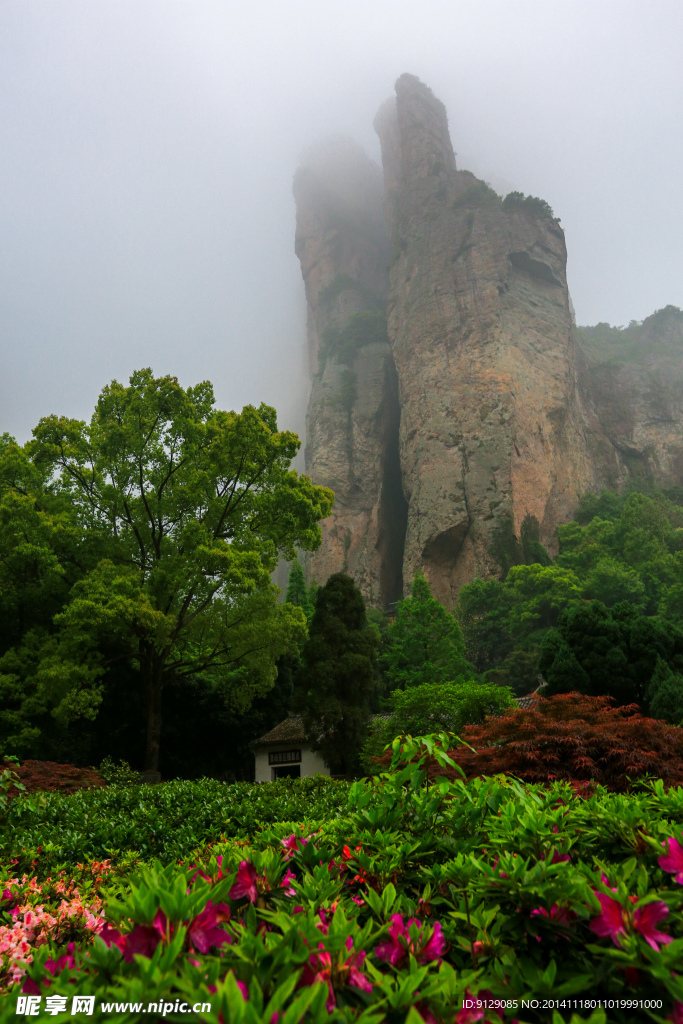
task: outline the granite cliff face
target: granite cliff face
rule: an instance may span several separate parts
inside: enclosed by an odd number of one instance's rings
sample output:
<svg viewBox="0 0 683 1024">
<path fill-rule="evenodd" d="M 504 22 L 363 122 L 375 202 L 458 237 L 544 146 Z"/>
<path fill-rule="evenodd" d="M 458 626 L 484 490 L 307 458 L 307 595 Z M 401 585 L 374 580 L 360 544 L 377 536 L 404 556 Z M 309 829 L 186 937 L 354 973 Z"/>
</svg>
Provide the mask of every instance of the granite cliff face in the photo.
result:
<svg viewBox="0 0 683 1024">
<path fill-rule="evenodd" d="M 294 190 L 297 206 L 296 252 L 301 262 L 308 308 L 308 337 L 312 385 L 307 417 L 306 470 L 318 483 L 326 482 L 335 492 L 334 514 L 322 524 L 323 545 L 308 558 L 308 576 L 322 583 L 334 572 L 347 571 L 355 578 L 370 603 L 382 606 L 401 597 L 401 567 L 405 515 L 398 458 L 399 411 L 396 373 L 387 334 L 385 312 L 390 252 L 382 204 L 382 173 L 355 144 L 342 140 L 313 151 L 295 177 Z"/>
<path fill-rule="evenodd" d="M 683 483 L 683 413 L 679 377 L 656 363 L 662 348 L 644 322 L 642 347 L 651 355 L 613 367 L 578 346 L 566 278 L 566 246 L 561 226 L 544 201 L 514 193 L 503 200 L 469 172 L 457 170 L 444 107 L 419 80 L 406 74 L 396 82 L 396 97 L 383 105 L 375 121 L 383 152 L 384 204 L 378 168 L 349 145 L 319 154 L 296 176 L 297 246 L 307 292 L 309 345 L 313 378 L 307 423 L 307 472 L 336 492 L 335 510 L 324 526 L 323 546 L 311 559 L 309 573 L 321 582 L 333 571 L 349 571 L 374 605 L 400 597 L 402 582 L 421 568 L 439 599 L 452 606 L 463 582 L 500 572 L 500 545 L 532 517 L 538 524 L 541 540 L 552 548 L 557 524 L 570 519 L 582 492 L 649 479 L 659 483 Z M 655 328 L 666 333 L 674 360 L 683 371 L 678 320 Z"/>
<path fill-rule="evenodd" d="M 683 312 L 672 305 L 653 314 L 640 324 L 636 323 L 625 329 L 611 328 L 607 325 L 578 329 L 579 343 L 585 351 L 587 363 L 585 386 L 595 407 L 602 430 L 616 452 L 632 483 L 660 487 L 683 486 Z"/>
</svg>

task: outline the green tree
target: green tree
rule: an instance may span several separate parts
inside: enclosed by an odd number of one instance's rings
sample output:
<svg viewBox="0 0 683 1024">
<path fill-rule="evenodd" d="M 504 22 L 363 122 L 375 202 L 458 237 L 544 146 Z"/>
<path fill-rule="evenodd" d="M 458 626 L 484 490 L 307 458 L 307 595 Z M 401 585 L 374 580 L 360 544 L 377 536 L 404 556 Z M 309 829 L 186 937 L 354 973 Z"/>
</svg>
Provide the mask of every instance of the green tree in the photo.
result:
<svg viewBox="0 0 683 1024">
<path fill-rule="evenodd" d="M 509 654 L 514 644 L 509 629 L 510 602 L 509 591 L 503 583 L 496 579 L 485 580 L 476 579 L 460 588 L 457 613 L 464 637 L 466 654 L 479 673 L 490 669 Z"/>
<path fill-rule="evenodd" d="M 320 543 L 319 521 L 329 513 L 334 496 L 288 468 L 300 444 L 295 434 L 278 431 L 273 408 L 247 406 L 240 414 L 215 410 L 212 387 L 207 381 L 185 391 L 173 377 L 154 378 L 150 369 L 134 373 L 127 388 L 114 381 L 103 390 L 90 424 L 53 416 L 40 421 L 24 451 L 30 465 L 45 481 L 43 492 L 72 506 L 81 535 L 98 551 L 98 560 L 72 586 L 67 604 L 54 620 L 58 628 L 35 673 L 39 692 L 49 695 L 56 716 L 64 720 L 96 714 L 107 667 L 125 660 L 138 674 L 144 693 L 146 732 L 145 767 L 157 769 L 162 725 L 162 693 L 169 682 L 195 677 L 211 682 L 235 710 L 245 710 L 255 695 L 265 693 L 274 681 L 277 657 L 298 647 L 305 635 L 304 615 L 291 605 L 278 605 L 270 577 L 279 557 L 295 558 L 295 546 L 311 550 Z"/>
<path fill-rule="evenodd" d="M 290 604 L 303 608 L 305 608 L 308 602 L 308 597 L 304 573 L 301 563 L 297 557 L 292 563 L 289 573 L 285 601 Z"/>
<path fill-rule="evenodd" d="M 657 618 L 643 616 L 627 602 L 608 609 L 597 601 L 570 606 L 560 617 L 557 629 L 549 632 L 544 639 L 539 666 L 548 683 L 547 695 L 575 690 L 592 695 L 613 696 L 619 704 L 638 703 L 644 711 L 648 712 L 651 683 L 660 660 L 674 673 L 683 669 L 683 631 Z"/>
<path fill-rule="evenodd" d="M 384 749 L 397 735 L 404 734 L 415 736 L 444 731 L 459 733 L 467 725 L 483 723 L 488 715 L 499 715 L 507 708 L 516 705 L 510 689 L 494 685 L 481 684 L 472 679 L 462 683 L 427 683 L 404 690 L 395 690 L 390 697 L 391 714 L 384 716 L 378 716 L 372 724 L 369 735 L 363 750 L 363 765 L 365 770 L 371 773 L 378 769 L 373 758 L 379 757 Z"/>
<path fill-rule="evenodd" d="M 365 737 L 374 687 L 374 662 L 377 643 L 377 631 L 368 625 L 363 597 L 351 578 L 339 572 L 317 591 L 315 611 L 309 627 L 309 636 L 303 648 L 296 684 L 295 708 L 303 713 L 305 732 L 314 740 L 326 763 L 334 771 L 349 775 L 356 770 L 358 755 Z"/>
<path fill-rule="evenodd" d="M 515 566 L 511 568 L 506 579 L 506 587 L 509 591 L 510 599 L 510 630 L 514 638 L 522 640 L 537 630 L 550 628 L 556 624 L 562 610 L 570 603 L 581 598 L 580 581 L 572 571 L 554 565 L 546 566 L 534 564 Z"/>
<path fill-rule="evenodd" d="M 683 721 L 683 674 L 673 672 L 669 666 L 662 658 L 658 657 L 656 667 L 651 680 L 649 689 L 650 701 L 650 717 L 662 719 L 674 725 L 681 725 Z"/>
<path fill-rule="evenodd" d="M 412 583 L 411 597 L 399 602 L 395 619 L 387 628 L 387 643 L 383 657 L 387 679 L 391 688 L 407 688 L 425 683 L 453 681 L 462 676 L 469 677 L 472 673 L 472 666 L 467 662 L 463 637 L 458 621 L 432 595 L 426 579 L 417 572 Z"/>
</svg>

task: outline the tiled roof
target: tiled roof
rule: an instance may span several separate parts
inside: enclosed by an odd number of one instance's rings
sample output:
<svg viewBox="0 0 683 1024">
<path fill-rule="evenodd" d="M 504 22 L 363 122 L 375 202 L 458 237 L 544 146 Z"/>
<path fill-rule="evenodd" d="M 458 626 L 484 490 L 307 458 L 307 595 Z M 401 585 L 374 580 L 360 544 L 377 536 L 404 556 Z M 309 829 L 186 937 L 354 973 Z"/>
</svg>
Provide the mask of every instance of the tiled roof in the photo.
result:
<svg viewBox="0 0 683 1024">
<path fill-rule="evenodd" d="M 302 743 L 306 742 L 303 724 L 302 716 L 290 716 L 277 725 L 267 733 L 251 744 L 252 747 L 267 745 L 278 743 Z"/>
<path fill-rule="evenodd" d="M 525 709 L 532 706 L 536 698 L 537 694 L 533 692 L 524 696 L 516 698 L 516 702 L 519 708 Z"/>
<path fill-rule="evenodd" d="M 304 733 L 303 720 L 301 716 L 293 715 L 285 719 L 264 735 L 250 744 L 252 748 L 279 743 L 304 743 L 309 742 Z M 371 715 L 372 720 L 391 717 L 387 714 Z"/>
</svg>

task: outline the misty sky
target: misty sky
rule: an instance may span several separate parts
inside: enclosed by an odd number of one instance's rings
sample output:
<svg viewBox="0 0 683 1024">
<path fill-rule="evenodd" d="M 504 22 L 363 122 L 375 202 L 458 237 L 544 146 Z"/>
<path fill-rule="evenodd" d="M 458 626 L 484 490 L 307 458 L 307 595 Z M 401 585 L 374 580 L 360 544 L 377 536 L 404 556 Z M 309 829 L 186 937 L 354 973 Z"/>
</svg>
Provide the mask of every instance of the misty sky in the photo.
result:
<svg viewBox="0 0 683 1024">
<path fill-rule="evenodd" d="M 295 214 L 290 184 L 302 150 L 330 134 L 353 136 L 377 159 L 380 153 L 371 120 L 402 71 L 419 75 L 446 104 L 458 166 L 472 170 L 502 191 L 516 189 L 546 198 L 563 222 L 569 251 L 569 283 L 579 323 L 638 321 L 669 302 L 683 307 L 683 8 L 677 0 L 494 0 L 334 0 L 222 0 L 3 0 L 0 11 L 0 427 L 24 442 L 41 416 L 53 413 L 88 418 L 102 385 L 144 366 L 176 375 L 185 386 L 209 378 L 222 408 L 265 400 L 277 407 L 281 425 L 302 430 L 306 397 L 303 288 L 293 248 Z"/>
</svg>

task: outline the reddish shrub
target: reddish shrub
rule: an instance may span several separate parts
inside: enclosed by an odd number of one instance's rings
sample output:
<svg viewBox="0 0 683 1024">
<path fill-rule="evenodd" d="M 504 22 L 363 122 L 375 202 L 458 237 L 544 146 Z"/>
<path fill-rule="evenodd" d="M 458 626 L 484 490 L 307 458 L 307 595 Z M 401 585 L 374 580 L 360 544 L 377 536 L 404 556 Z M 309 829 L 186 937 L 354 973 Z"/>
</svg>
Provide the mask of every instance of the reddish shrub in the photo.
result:
<svg viewBox="0 0 683 1024">
<path fill-rule="evenodd" d="M 95 770 L 90 768 L 78 768 L 73 765 L 34 760 L 25 760 L 18 768 L 6 761 L 1 762 L 3 767 L 9 767 L 13 769 L 29 793 L 41 791 L 57 791 L 67 793 L 73 793 L 80 789 L 106 786 L 105 782 Z M 16 795 L 16 791 L 10 790 L 10 796 Z"/>
<path fill-rule="evenodd" d="M 536 696 L 529 707 L 510 710 L 501 717 L 489 718 L 484 724 L 465 727 L 461 735 L 477 752 L 460 747 L 449 752 L 468 777 L 506 773 L 529 782 L 564 780 L 574 783 L 597 782 L 614 791 L 623 792 L 629 788 L 629 778 L 633 781 L 648 775 L 660 778 L 670 785 L 683 785 L 683 729 L 640 715 L 638 705 L 615 707 L 611 697 L 591 697 L 576 692 L 554 696 L 547 699 Z M 429 767 L 430 777 L 442 774 L 454 775 L 432 762 Z M 574 786 L 578 792 L 591 787 Z"/>
</svg>

